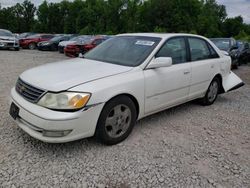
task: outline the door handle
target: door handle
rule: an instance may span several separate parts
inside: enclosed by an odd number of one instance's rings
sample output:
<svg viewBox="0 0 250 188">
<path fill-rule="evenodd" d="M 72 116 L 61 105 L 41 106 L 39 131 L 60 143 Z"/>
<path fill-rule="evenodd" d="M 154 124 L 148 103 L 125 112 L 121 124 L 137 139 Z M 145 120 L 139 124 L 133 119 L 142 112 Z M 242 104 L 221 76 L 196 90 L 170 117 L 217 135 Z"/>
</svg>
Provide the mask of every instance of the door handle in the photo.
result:
<svg viewBox="0 0 250 188">
<path fill-rule="evenodd" d="M 185 71 L 184 72 L 185 75 L 190 73 L 191 72 L 187 70 Z"/>
</svg>

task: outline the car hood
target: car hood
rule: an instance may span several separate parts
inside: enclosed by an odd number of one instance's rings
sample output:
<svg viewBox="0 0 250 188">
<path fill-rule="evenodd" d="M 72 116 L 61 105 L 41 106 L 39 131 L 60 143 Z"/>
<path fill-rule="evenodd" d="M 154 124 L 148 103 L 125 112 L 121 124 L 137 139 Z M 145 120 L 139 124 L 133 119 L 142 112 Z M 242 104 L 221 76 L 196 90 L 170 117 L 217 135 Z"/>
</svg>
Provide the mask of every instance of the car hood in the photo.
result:
<svg viewBox="0 0 250 188">
<path fill-rule="evenodd" d="M 42 89 L 56 92 L 66 90 L 75 86 L 96 80 L 110 76 L 126 72 L 132 70 L 132 67 L 123 66 L 106 63 L 101 62 L 87 59 L 76 58 L 61 62 L 53 63 L 48 64 L 33 68 L 26 71 L 19 76 L 25 82 L 29 84 Z"/>
<path fill-rule="evenodd" d="M 1 36 L 0 35 L 0 40 L 4 40 L 13 41 L 17 39 L 15 37 Z"/>
<path fill-rule="evenodd" d="M 59 46 L 64 46 L 65 47 L 67 45 L 76 43 L 76 41 L 63 41 L 59 43 Z"/>
</svg>

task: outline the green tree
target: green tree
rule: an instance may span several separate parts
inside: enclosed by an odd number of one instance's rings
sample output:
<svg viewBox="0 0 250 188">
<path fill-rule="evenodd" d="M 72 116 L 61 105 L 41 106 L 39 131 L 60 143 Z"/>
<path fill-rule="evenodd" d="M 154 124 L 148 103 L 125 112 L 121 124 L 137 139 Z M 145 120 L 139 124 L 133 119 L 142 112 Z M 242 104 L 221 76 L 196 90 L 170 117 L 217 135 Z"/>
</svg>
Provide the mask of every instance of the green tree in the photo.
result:
<svg viewBox="0 0 250 188">
<path fill-rule="evenodd" d="M 36 11 L 36 9 L 35 5 L 28 0 L 25 0 L 21 5 L 21 6 L 17 4 L 18 5 L 17 10 L 17 11 L 21 11 L 23 18 L 24 23 L 23 27 L 23 31 L 31 31 L 35 21 L 34 19 Z M 24 10 L 19 10 L 21 8 Z"/>
<path fill-rule="evenodd" d="M 243 22 L 243 18 L 240 16 L 236 16 L 238 17 L 231 18 L 227 18 L 224 23 L 223 26 L 223 30 L 225 38 L 226 37 L 232 37 L 237 35 L 244 29 L 243 26 L 244 28 Z"/>
</svg>

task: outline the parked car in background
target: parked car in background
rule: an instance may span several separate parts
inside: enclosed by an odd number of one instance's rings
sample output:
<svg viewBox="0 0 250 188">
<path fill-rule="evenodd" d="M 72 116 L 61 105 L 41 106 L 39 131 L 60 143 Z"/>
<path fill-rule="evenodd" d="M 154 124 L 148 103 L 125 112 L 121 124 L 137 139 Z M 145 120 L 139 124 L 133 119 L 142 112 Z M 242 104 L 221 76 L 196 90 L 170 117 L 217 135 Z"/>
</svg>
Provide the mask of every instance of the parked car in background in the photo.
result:
<svg viewBox="0 0 250 188">
<path fill-rule="evenodd" d="M 212 38 L 210 39 L 219 49 L 228 53 L 232 59 L 232 68 L 233 68 L 237 69 L 240 64 L 239 59 L 239 50 L 235 39 L 233 38 Z"/>
<path fill-rule="evenodd" d="M 100 36 L 96 36 L 94 37 L 87 37 L 82 40 L 82 41 L 67 45 L 64 50 L 65 55 L 66 55 L 70 57 L 78 57 L 80 53 L 83 54 L 94 48 L 103 42 L 108 39 L 108 37 Z"/>
<path fill-rule="evenodd" d="M 246 63 L 250 62 L 250 44 L 247 42 L 241 41 L 237 41 L 237 45 L 239 49 L 239 62 L 242 63 Z"/>
<path fill-rule="evenodd" d="M 85 58 L 78 58 L 40 66 L 26 71 L 17 79 L 16 85 L 11 91 L 10 115 L 23 130 L 34 138 L 47 142 L 56 143 L 67 142 L 88 137 L 95 136 L 103 143 L 111 145 L 119 143 L 129 136 L 137 120 L 158 112 L 195 99 L 199 99 L 203 105 L 213 105 L 219 93 L 225 93 L 238 88 L 244 85 L 241 79 L 231 71 L 231 58 L 223 54 L 211 41 L 204 37 L 190 34 L 166 34 L 144 33 L 119 35 L 107 41 L 85 54 Z"/>
<path fill-rule="evenodd" d="M 8 31 L 9 30 L 0 29 L 0 49 L 13 49 L 17 51 L 19 50 L 19 43 L 18 39 L 14 36 L 12 32 Z"/>
<path fill-rule="evenodd" d="M 33 35 L 37 34 L 33 32 L 27 32 L 19 34 L 17 38 L 20 40 L 21 39 L 27 38 L 28 37 L 32 35 Z"/>
<path fill-rule="evenodd" d="M 71 35 L 58 35 L 60 36 L 56 36 L 48 41 L 39 42 L 37 45 L 38 50 L 44 50 L 53 51 L 57 51 L 58 49 L 58 44 L 63 41 L 68 41 L 71 37 Z"/>
<path fill-rule="evenodd" d="M 36 34 L 34 35 L 28 36 L 27 38 L 21 39 L 19 41 L 21 47 L 23 48 L 34 49 L 36 48 L 38 43 L 43 41 L 47 41 L 53 38 L 55 36 L 51 34 Z"/>
<path fill-rule="evenodd" d="M 81 38 L 87 37 L 91 37 L 88 35 L 79 35 L 81 36 L 76 36 L 72 38 L 68 41 L 64 41 L 60 42 L 58 46 L 58 50 L 60 53 L 64 53 L 64 49 L 67 45 L 77 43 L 75 42 L 79 42 L 83 39 Z"/>
</svg>

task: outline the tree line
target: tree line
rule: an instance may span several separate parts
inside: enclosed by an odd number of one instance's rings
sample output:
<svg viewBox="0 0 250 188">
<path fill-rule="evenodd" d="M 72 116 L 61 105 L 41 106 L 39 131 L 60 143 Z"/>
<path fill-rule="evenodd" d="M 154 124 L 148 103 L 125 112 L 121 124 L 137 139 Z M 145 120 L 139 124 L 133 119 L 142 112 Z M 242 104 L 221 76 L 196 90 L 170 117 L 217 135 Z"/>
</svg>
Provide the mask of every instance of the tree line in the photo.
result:
<svg viewBox="0 0 250 188">
<path fill-rule="evenodd" d="M 226 10 L 224 5 L 220 5 L 214 0 L 78 0 L 70 1 L 64 0 L 59 3 L 49 3 L 45 0 L 37 8 L 30 0 L 26 0 L 21 3 L 18 3 L 11 7 L 0 7 L 0 28 L 12 30 L 12 32 L 19 33 L 30 31 L 48 33 L 69 33 L 92 34 L 113 34 L 129 32 L 181 32 L 198 34 L 210 37 L 233 37 L 250 39 L 250 25 L 243 22 L 243 18 L 239 16 L 232 18 L 228 18 Z"/>
</svg>

